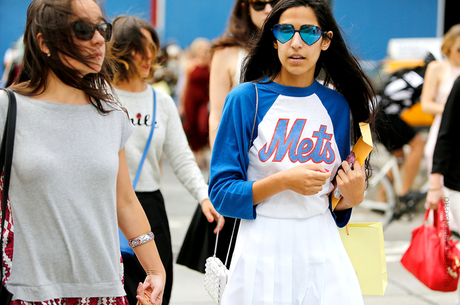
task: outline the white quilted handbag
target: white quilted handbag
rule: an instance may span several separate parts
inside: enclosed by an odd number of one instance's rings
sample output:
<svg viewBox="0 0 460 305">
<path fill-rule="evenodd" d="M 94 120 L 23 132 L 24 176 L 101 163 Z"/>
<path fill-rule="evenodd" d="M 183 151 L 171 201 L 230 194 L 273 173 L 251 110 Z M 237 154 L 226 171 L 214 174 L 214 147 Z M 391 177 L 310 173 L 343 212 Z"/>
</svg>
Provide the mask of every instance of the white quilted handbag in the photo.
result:
<svg viewBox="0 0 460 305">
<path fill-rule="evenodd" d="M 214 256 L 207 258 L 205 265 L 205 279 L 204 283 L 205 289 L 214 301 L 217 304 L 221 304 L 222 297 L 228 280 L 229 272 L 226 266 L 228 261 L 228 258 L 230 250 L 230 246 L 232 243 L 235 228 L 237 221 L 235 221 L 226 258 L 225 265 L 216 255 L 219 232 L 218 230 L 215 243 Z M 251 147 L 253 135 L 257 117 L 258 105 L 258 92 L 256 84 L 254 82 L 256 98 L 256 103 L 254 121 L 252 128 L 251 137 L 251 142 L 249 148 Z M 220 228 L 220 222 L 222 216 L 219 216 L 218 224 L 218 228 Z"/>
</svg>

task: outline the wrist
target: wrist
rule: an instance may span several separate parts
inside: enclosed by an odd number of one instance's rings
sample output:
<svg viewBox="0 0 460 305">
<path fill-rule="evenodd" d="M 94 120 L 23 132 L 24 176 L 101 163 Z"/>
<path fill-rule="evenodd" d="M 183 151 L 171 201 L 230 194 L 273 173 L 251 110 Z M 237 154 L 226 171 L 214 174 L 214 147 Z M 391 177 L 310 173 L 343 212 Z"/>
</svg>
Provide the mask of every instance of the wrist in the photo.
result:
<svg viewBox="0 0 460 305">
<path fill-rule="evenodd" d="M 443 185 L 442 187 L 442 185 L 436 186 L 431 186 L 430 184 L 430 189 L 429 187 L 428 191 L 435 191 L 442 190 Z"/>
</svg>

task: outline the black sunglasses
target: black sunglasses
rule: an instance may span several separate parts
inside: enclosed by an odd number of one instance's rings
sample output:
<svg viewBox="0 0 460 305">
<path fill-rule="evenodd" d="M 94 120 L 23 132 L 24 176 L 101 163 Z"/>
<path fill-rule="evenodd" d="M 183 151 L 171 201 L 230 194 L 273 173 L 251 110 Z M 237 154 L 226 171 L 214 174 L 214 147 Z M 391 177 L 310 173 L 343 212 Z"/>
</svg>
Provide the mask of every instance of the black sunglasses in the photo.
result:
<svg viewBox="0 0 460 305">
<path fill-rule="evenodd" d="M 93 26 L 88 24 L 81 20 L 77 20 L 70 23 L 70 25 L 73 29 L 76 38 L 80 40 L 87 41 L 92 39 L 96 29 L 106 41 L 106 42 L 110 41 L 112 34 L 112 25 L 105 21 L 99 24 Z"/>
<path fill-rule="evenodd" d="M 279 0 L 249 0 L 252 6 L 255 11 L 260 11 L 264 10 L 267 4 L 270 4 L 272 8 L 276 5 Z"/>
</svg>

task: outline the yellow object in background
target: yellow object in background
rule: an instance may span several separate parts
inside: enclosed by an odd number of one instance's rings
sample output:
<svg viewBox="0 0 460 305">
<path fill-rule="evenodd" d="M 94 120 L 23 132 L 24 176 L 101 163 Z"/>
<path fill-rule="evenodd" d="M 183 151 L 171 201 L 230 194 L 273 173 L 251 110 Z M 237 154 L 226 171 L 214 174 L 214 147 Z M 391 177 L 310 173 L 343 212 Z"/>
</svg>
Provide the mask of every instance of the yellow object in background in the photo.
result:
<svg viewBox="0 0 460 305">
<path fill-rule="evenodd" d="M 404 110 L 401 114 L 401 119 L 402 119 L 408 124 L 415 127 L 422 126 L 431 126 L 432 123 L 434 119 L 434 116 L 430 114 L 424 113 L 421 107 L 421 103 L 420 102 L 413 105 L 413 106 L 408 109 Z"/>
<path fill-rule="evenodd" d="M 353 265 L 355 271 L 357 275 L 361 289 L 363 295 L 384 295 L 388 283 L 386 262 L 384 244 L 384 238 L 383 234 L 382 223 L 377 222 L 371 223 L 352 223 L 347 225 L 347 227 L 339 229 L 342 241 Z"/>
</svg>

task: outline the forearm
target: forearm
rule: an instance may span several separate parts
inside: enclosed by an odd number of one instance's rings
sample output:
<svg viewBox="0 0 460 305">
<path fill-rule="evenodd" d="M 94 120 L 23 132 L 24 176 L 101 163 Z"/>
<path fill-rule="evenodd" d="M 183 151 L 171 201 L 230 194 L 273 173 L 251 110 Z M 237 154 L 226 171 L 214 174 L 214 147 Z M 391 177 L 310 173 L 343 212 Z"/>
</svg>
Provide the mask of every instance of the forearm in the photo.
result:
<svg viewBox="0 0 460 305">
<path fill-rule="evenodd" d="M 271 175 L 267 177 L 254 182 L 252 187 L 253 195 L 253 204 L 256 205 L 266 199 L 283 191 L 287 189 L 284 182 L 283 176 L 283 172 L 278 172 L 278 173 Z"/>
<path fill-rule="evenodd" d="M 141 204 L 136 199 L 136 201 L 118 210 L 118 220 L 120 229 L 126 238 L 130 240 L 140 236 L 151 232 L 151 228 Z M 155 242 L 153 240 L 133 248 L 134 251 L 142 266 L 148 275 L 153 274 L 160 275 L 165 273 L 161 260 L 159 256 Z"/>
</svg>

